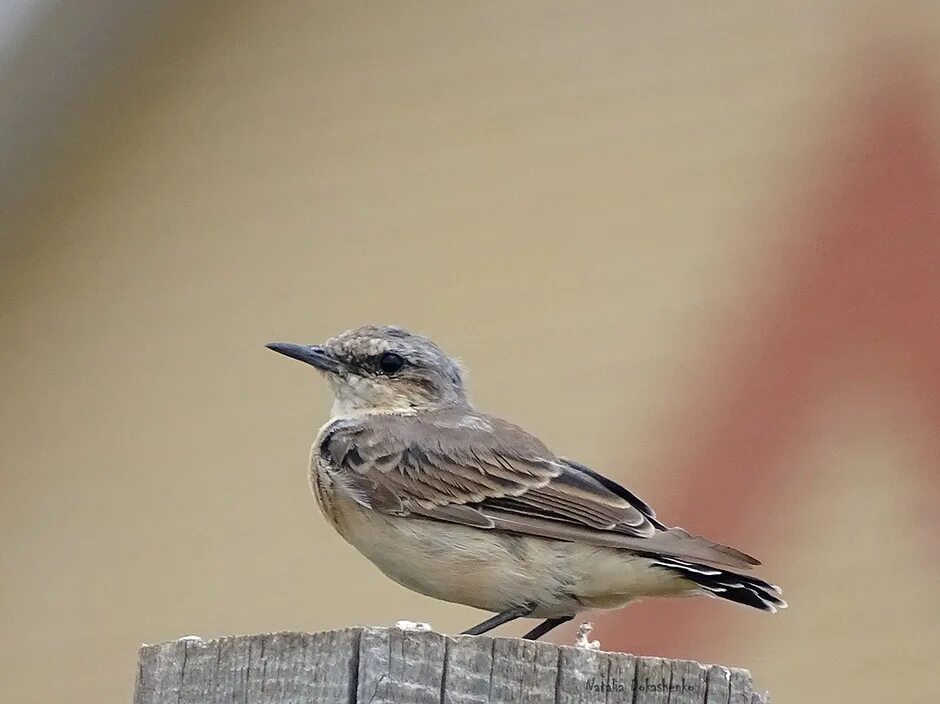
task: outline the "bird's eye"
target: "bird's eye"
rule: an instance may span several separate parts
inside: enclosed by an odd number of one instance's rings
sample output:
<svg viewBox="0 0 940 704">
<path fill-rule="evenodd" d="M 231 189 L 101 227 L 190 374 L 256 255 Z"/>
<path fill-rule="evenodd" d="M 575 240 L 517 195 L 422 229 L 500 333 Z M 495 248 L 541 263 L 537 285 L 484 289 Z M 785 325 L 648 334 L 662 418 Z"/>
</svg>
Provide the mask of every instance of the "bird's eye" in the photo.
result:
<svg viewBox="0 0 940 704">
<path fill-rule="evenodd" d="M 393 374 L 401 370 L 405 363 L 405 360 L 398 354 L 387 352 L 382 355 L 379 361 L 379 367 L 382 372 L 386 374 Z"/>
</svg>

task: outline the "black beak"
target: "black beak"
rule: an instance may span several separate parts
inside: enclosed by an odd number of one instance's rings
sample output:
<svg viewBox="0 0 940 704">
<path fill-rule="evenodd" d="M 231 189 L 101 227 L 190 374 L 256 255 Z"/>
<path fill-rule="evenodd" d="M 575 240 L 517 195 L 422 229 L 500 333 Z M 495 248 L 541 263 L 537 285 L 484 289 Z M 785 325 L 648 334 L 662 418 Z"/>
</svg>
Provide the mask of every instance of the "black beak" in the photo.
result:
<svg viewBox="0 0 940 704">
<path fill-rule="evenodd" d="M 311 365 L 320 370 L 332 373 L 340 373 L 341 365 L 328 353 L 321 346 L 313 345 L 308 346 L 289 343 L 273 342 L 266 344 L 267 348 L 284 355 Z"/>
</svg>

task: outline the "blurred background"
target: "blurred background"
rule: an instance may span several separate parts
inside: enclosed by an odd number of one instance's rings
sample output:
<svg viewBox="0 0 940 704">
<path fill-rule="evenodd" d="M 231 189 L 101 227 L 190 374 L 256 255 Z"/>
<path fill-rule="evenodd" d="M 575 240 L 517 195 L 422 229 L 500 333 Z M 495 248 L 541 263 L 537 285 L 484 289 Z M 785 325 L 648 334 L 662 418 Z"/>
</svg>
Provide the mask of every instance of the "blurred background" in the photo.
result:
<svg viewBox="0 0 940 704">
<path fill-rule="evenodd" d="M 466 363 L 475 402 L 534 431 L 554 449 L 618 478 L 655 506 L 661 518 L 761 556 L 761 574 L 783 586 L 792 608 L 773 617 L 709 599 L 644 603 L 596 617 L 598 637 L 607 648 L 747 666 L 778 701 L 938 701 L 940 430 L 940 117 L 940 4 L 928 0 L 890 4 L 797 0 L 773 3 L 475 2 L 210 2 L 6 0 L 0 3 L 0 415 L 0 680 L 5 702 L 129 701 L 138 644 L 177 638 L 423 620 L 450 634 L 479 621 L 484 614 L 410 593 L 385 578 L 326 526 L 305 479 L 309 444 L 328 414 L 329 390 L 316 375 L 263 349 L 273 339 L 312 343 L 362 323 L 397 323 L 429 335 Z"/>
</svg>

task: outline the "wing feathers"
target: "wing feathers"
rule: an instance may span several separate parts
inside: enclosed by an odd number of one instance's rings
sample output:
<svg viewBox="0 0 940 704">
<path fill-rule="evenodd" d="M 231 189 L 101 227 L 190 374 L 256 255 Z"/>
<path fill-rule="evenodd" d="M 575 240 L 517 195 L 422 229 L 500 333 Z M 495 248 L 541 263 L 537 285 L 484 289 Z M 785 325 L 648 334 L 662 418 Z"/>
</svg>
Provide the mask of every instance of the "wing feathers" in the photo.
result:
<svg viewBox="0 0 940 704">
<path fill-rule="evenodd" d="M 339 421 L 320 444 L 320 453 L 327 465 L 344 474 L 360 502 L 378 511 L 403 515 L 410 512 L 427 518 L 477 527 L 669 556 L 681 561 L 748 569 L 759 561 L 739 551 L 661 524 L 647 504 L 613 481 L 576 462 L 555 457 L 544 445 L 521 429 L 497 418 L 474 416 L 469 424 L 465 412 L 444 411 L 412 416 L 375 416 L 360 422 Z"/>
<path fill-rule="evenodd" d="M 582 542 L 599 546 L 630 550 L 653 555 L 665 555 L 681 559 L 739 569 L 749 569 L 759 563 L 753 558 L 738 551 L 702 538 L 690 536 L 682 530 L 686 537 L 678 541 L 671 531 L 657 532 L 650 537 L 638 537 L 610 531 L 588 530 L 581 526 L 553 521 L 537 516 L 519 515 L 497 509 L 484 509 L 480 512 L 492 520 L 495 528 L 513 532 L 572 542 Z"/>
</svg>

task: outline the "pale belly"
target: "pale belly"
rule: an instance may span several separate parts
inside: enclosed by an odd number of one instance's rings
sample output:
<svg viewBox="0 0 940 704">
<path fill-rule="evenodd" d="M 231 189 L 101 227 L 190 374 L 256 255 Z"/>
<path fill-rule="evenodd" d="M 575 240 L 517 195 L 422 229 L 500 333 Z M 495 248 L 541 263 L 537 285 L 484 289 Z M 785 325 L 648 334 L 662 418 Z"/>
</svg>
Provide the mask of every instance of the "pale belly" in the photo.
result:
<svg viewBox="0 0 940 704">
<path fill-rule="evenodd" d="M 691 593 L 688 581 L 651 565 L 649 560 L 623 551 L 531 537 L 516 536 L 427 520 L 383 515 L 364 508 L 337 492 L 332 495 L 332 522 L 340 534 L 390 578 L 407 588 L 435 598 L 496 612 L 527 603 L 538 605 L 533 616 L 544 617 L 567 616 L 592 608 L 616 608 L 637 597 L 659 595 L 681 595 Z"/>
</svg>

